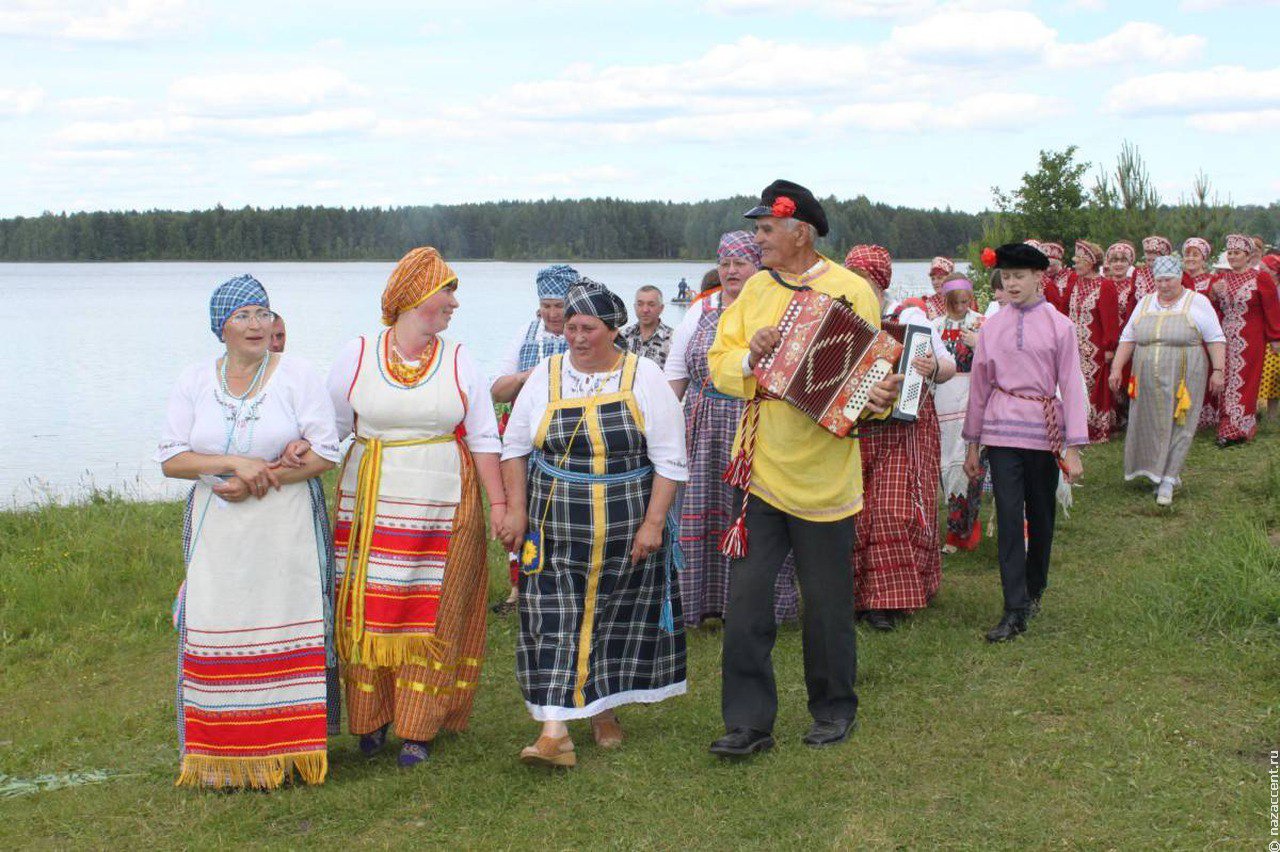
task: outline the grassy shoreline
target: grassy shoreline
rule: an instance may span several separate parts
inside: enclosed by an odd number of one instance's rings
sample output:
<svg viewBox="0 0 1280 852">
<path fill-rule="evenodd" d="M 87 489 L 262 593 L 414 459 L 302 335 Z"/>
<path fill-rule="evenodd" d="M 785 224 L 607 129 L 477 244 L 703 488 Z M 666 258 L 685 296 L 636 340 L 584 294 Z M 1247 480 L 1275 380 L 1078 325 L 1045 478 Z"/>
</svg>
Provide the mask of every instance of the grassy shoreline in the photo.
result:
<svg viewBox="0 0 1280 852">
<path fill-rule="evenodd" d="M 351 736 L 331 739 L 329 781 L 320 788 L 291 788 L 268 794 L 208 794 L 175 789 L 174 686 L 175 643 L 168 608 L 180 578 L 180 504 L 108 500 L 0 514 L 0 773 L 19 778 L 87 770 L 124 772 L 113 781 L 0 799 L 0 840 L 6 847 L 85 848 L 128 845 L 385 846 L 444 841 L 461 848 L 739 846 L 1030 848 L 1258 848 L 1268 841 L 1268 752 L 1280 746 L 1280 666 L 1276 665 L 1280 623 L 1280 428 L 1269 422 L 1254 445 L 1222 452 L 1198 439 L 1188 464 L 1186 487 L 1169 511 L 1156 507 L 1147 489 L 1120 476 L 1121 443 L 1090 449 L 1073 516 L 1060 522 L 1046 609 L 1026 638 L 1000 648 L 979 639 L 1000 610 L 992 539 L 974 554 L 948 558 L 939 599 L 896 634 L 859 633 L 860 730 L 846 747 L 815 752 L 798 745 L 806 724 L 798 629 L 783 629 L 775 653 L 781 700 L 777 751 L 744 766 L 721 765 L 704 752 L 719 729 L 719 634 L 699 630 L 690 636 L 690 695 L 652 707 L 623 709 L 626 747 L 608 756 L 591 747 L 585 726 L 575 730 L 581 765 L 572 773 L 546 776 L 517 765 L 515 754 L 534 734 L 513 678 L 514 620 L 491 620 L 488 655 L 470 732 L 441 738 L 427 770 L 397 772 L 392 755 L 370 762 L 359 757 Z M 496 551 L 490 559 L 492 596 L 503 593 L 505 567 Z"/>
</svg>

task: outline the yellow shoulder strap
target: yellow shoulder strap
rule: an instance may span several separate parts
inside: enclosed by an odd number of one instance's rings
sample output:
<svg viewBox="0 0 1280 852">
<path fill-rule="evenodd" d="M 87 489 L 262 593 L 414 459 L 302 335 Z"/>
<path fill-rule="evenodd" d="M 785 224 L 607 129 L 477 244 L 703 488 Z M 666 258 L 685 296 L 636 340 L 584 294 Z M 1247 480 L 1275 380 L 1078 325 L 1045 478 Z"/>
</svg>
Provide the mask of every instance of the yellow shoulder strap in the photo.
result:
<svg viewBox="0 0 1280 852">
<path fill-rule="evenodd" d="M 633 353 L 628 353 L 624 355 L 624 360 L 619 385 L 619 391 L 628 391 L 632 389 L 638 365 L 638 360 L 639 356 Z"/>
<path fill-rule="evenodd" d="M 549 402 L 552 403 L 558 402 L 561 398 L 562 393 L 561 388 L 562 364 L 563 354 L 557 354 L 550 357 L 548 365 L 549 373 Z"/>
</svg>

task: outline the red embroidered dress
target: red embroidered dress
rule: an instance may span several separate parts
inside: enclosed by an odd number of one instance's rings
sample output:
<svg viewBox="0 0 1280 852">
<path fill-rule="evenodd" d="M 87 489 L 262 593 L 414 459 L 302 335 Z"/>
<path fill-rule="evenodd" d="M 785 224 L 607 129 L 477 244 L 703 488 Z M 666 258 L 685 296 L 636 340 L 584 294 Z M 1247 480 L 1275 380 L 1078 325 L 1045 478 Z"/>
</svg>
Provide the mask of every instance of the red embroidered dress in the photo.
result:
<svg viewBox="0 0 1280 852">
<path fill-rule="evenodd" d="M 1088 426 L 1090 444 L 1108 441 L 1114 426 L 1113 398 L 1107 383 L 1110 357 L 1117 347 L 1120 329 L 1118 299 L 1113 282 L 1100 277 L 1084 278 L 1073 272 L 1069 275 L 1067 314 L 1075 326 L 1089 405 Z"/>
<path fill-rule="evenodd" d="M 1116 291 L 1118 308 L 1119 326 L 1122 330 L 1127 323 L 1136 305 L 1140 298 L 1137 294 L 1137 290 L 1134 279 L 1125 275 L 1117 279 L 1108 277 Z"/>
<path fill-rule="evenodd" d="M 1153 270 L 1149 265 L 1135 268 L 1133 278 L 1133 305 L 1155 290 L 1155 282 Z"/>
<path fill-rule="evenodd" d="M 1067 314 L 1068 283 L 1071 272 L 1066 269 L 1060 269 L 1055 271 L 1051 270 L 1044 273 L 1043 286 L 1045 298 L 1056 310 L 1063 314 Z"/>
<path fill-rule="evenodd" d="M 1218 400 L 1216 396 L 1211 396 L 1207 389 L 1200 412 L 1197 429 L 1217 428 L 1219 419 Z M 1214 298 L 1211 285 L 1214 276 L 1207 270 L 1199 275 L 1194 275 L 1184 272 L 1183 277 L 1183 287 L 1205 296 L 1214 302 Z"/>
<path fill-rule="evenodd" d="M 930 321 L 946 313 L 945 297 L 940 293 L 935 293 L 922 298 L 923 303 L 926 316 Z"/>
<path fill-rule="evenodd" d="M 1221 318 L 1226 340 L 1225 384 L 1219 403 L 1218 440 L 1223 441 L 1252 440 L 1257 430 L 1256 412 L 1267 342 L 1280 340 L 1280 303 L 1275 282 L 1268 273 L 1253 269 L 1240 272 L 1228 271 L 1215 275 L 1212 300 Z M 1217 287 L 1219 283 L 1224 287 L 1220 293 Z"/>
</svg>

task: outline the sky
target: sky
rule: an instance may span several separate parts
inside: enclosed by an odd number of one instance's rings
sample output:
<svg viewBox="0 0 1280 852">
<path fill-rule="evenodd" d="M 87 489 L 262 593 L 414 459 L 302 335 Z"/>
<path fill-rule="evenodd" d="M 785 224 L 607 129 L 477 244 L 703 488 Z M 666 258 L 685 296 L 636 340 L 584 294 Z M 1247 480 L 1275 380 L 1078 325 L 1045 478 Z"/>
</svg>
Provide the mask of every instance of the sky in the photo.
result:
<svg viewBox="0 0 1280 852">
<path fill-rule="evenodd" d="M 311 205 L 380 206 L 599 196 L 685 201 L 756 193 L 777 176 L 795 180 L 826 196 L 975 211 L 992 205 L 991 187 L 1014 188 L 1042 150 L 1076 145 L 1092 172 L 1113 168 L 1123 141 L 1135 142 L 1164 201 L 1185 196 L 1202 170 L 1224 201 L 1267 204 L 1280 198 L 1280 0 L 1214 0 L 1021 2 L 1017 0 L 777 0 L 398 2 L 126 0 L 0 0 L 0 217 L 57 211 Z"/>
</svg>

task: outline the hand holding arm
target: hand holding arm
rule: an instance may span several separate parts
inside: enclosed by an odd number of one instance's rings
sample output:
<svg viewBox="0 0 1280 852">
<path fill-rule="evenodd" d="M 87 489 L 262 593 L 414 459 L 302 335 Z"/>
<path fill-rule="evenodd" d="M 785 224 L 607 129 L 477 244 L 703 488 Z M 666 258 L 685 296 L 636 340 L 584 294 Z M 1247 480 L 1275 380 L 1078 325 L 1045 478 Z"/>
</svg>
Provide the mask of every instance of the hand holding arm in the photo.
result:
<svg viewBox="0 0 1280 852">
<path fill-rule="evenodd" d="M 500 471 L 507 502 L 498 532 L 498 536 L 503 542 L 508 551 L 518 553 L 528 528 L 527 509 L 527 455 L 502 461 L 500 465 Z"/>
</svg>

